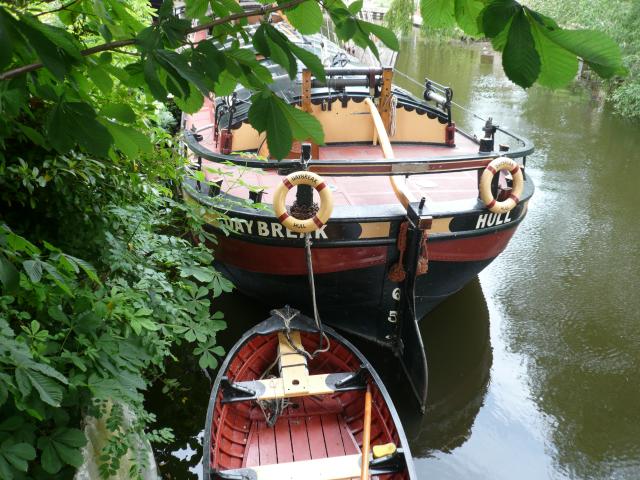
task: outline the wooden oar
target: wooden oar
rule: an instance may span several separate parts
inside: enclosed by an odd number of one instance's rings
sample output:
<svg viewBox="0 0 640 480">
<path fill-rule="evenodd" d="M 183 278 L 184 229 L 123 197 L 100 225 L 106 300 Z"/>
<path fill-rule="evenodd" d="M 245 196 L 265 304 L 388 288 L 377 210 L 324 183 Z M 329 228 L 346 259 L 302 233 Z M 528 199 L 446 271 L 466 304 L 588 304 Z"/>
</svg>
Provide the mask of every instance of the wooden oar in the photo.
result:
<svg viewBox="0 0 640 480">
<path fill-rule="evenodd" d="M 363 432 L 362 453 L 361 480 L 369 480 L 369 459 L 370 447 L 371 425 L 372 397 L 370 387 L 368 384 L 365 396 L 364 425 Z"/>
</svg>

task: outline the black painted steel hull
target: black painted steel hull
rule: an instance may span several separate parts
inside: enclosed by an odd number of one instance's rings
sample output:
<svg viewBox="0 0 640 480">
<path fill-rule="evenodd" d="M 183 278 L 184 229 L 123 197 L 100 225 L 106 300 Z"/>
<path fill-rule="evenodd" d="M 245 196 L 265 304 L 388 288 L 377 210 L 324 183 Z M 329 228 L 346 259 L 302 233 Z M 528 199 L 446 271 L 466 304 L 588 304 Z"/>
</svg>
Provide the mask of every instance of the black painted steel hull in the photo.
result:
<svg viewBox="0 0 640 480">
<path fill-rule="evenodd" d="M 396 303 L 392 291 L 385 297 L 384 292 L 389 290 L 385 277 L 387 273 L 387 266 L 378 266 L 344 272 L 315 274 L 316 291 L 319 299 L 319 312 L 324 321 L 336 328 L 359 336 L 371 341 L 387 343 L 394 333 L 395 325 L 389 320 Z M 305 312 L 311 312 L 311 297 L 307 275 L 276 275 L 253 272 L 218 262 L 217 266 L 234 284 L 243 293 L 275 307 L 286 303 Z M 468 262 L 430 262 L 429 273 L 419 277 L 416 286 L 416 316 L 422 319 L 441 302 L 461 289 L 489 264 L 493 259 Z"/>
</svg>

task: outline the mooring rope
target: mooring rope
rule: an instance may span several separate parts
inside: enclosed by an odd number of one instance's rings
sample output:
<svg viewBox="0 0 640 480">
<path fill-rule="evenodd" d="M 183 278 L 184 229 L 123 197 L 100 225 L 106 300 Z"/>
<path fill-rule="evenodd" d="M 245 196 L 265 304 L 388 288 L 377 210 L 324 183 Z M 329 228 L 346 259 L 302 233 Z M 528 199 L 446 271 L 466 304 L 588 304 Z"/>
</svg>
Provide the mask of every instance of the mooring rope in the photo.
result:
<svg viewBox="0 0 640 480">
<path fill-rule="evenodd" d="M 330 349 L 330 342 L 329 338 L 324 331 L 323 325 L 318 311 L 311 251 L 312 244 L 310 235 L 308 232 L 305 236 L 305 250 L 309 284 L 312 299 L 313 317 L 316 326 L 320 334 L 319 348 L 312 353 L 307 352 L 304 348 L 299 348 L 295 345 L 290 336 L 290 324 L 292 319 L 300 312 L 291 308 L 271 310 L 272 315 L 276 315 L 281 318 L 285 327 L 285 336 L 289 344 L 298 354 L 302 355 L 311 360 L 320 353 L 324 353 Z M 272 369 L 278 359 L 277 357 L 275 361 L 267 370 L 267 372 Z"/>
<path fill-rule="evenodd" d="M 324 331 L 322 323 L 320 319 L 317 305 L 315 285 L 311 249 L 312 242 L 310 233 L 305 233 L 305 249 L 307 266 L 310 290 L 311 290 L 312 303 L 314 319 L 316 325 L 321 335 L 319 348 L 315 350 L 311 356 L 312 359 L 318 354 L 328 351 L 330 347 L 330 341 Z M 327 345 L 323 347 L 323 341 L 326 341 Z"/>
<path fill-rule="evenodd" d="M 390 98 L 391 106 L 391 116 L 389 130 L 389 136 L 394 137 L 396 133 L 397 125 L 397 105 L 398 101 L 396 95 L 391 94 Z"/>
</svg>

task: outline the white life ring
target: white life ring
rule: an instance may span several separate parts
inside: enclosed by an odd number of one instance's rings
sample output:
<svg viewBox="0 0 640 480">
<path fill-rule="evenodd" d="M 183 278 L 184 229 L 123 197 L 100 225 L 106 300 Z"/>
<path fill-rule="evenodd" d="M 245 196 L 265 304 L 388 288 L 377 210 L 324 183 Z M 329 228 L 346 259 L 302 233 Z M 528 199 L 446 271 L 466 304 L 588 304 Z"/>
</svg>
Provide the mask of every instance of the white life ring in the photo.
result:
<svg viewBox="0 0 640 480">
<path fill-rule="evenodd" d="M 500 214 L 511 211 L 518 203 L 522 194 L 524 185 L 523 175 L 519 165 L 515 160 L 507 157 L 499 157 L 491 161 L 482 174 L 479 187 L 480 197 L 484 204 L 491 212 Z M 513 181 L 513 186 L 508 198 L 502 201 L 497 201 L 494 197 L 491 191 L 491 185 L 493 177 L 501 170 L 507 170 L 511 173 Z"/>
<path fill-rule="evenodd" d="M 332 193 L 320 175 L 308 171 L 299 171 L 291 174 L 284 178 L 282 182 L 276 187 L 273 200 L 273 208 L 276 216 L 285 228 L 291 231 L 301 233 L 309 233 L 320 229 L 330 218 L 333 208 L 333 204 Z M 312 187 L 320 194 L 320 206 L 318 212 L 311 218 L 304 220 L 299 219 L 290 215 L 286 209 L 285 201 L 288 191 L 297 185 L 307 185 Z"/>
</svg>

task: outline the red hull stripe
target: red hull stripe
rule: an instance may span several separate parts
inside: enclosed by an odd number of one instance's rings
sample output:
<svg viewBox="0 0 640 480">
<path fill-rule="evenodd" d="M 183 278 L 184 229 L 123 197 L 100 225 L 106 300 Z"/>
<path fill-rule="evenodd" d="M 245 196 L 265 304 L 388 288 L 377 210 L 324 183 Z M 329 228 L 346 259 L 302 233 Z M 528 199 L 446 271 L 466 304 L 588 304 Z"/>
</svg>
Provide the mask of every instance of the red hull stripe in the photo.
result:
<svg viewBox="0 0 640 480">
<path fill-rule="evenodd" d="M 496 203 L 496 199 L 493 199 L 492 201 L 487 204 L 486 205 L 487 208 L 491 209 Z"/>
<path fill-rule="evenodd" d="M 325 224 L 316 216 L 315 215 L 312 219 L 315 224 L 318 228 L 320 228 Z"/>
<path fill-rule="evenodd" d="M 283 181 L 284 185 L 286 186 L 288 190 L 290 190 L 295 186 L 286 178 L 284 178 Z"/>
<path fill-rule="evenodd" d="M 289 216 L 290 215 L 286 212 L 285 212 L 277 218 L 281 222 L 285 221 Z"/>
<path fill-rule="evenodd" d="M 489 165 L 485 168 L 488 170 L 494 175 L 498 172 L 496 170 L 493 166 Z"/>
<path fill-rule="evenodd" d="M 515 175 L 520 169 L 519 165 L 516 165 L 511 171 L 510 169 L 510 173 L 513 175 Z"/>
<path fill-rule="evenodd" d="M 320 184 L 315 187 L 315 189 L 319 192 L 320 192 L 326 187 L 326 183 L 325 182 L 321 182 Z"/>
<path fill-rule="evenodd" d="M 492 233 L 476 236 L 459 238 L 448 240 L 428 243 L 429 255 L 429 259 L 435 261 L 450 261 L 454 262 L 477 261 L 492 259 L 499 255 L 506 247 L 516 230 L 515 225 L 514 227 Z"/>
<path fill-rule="evenodd" d="M 520 200 L 519 197 L 513 194 L 509 194 L 509 198 L 513 199 L 516 204 L 518 204 Z"/>
<path fill-rule="evenodd" d="M 303 247 L 289 247 L 258 244 L 224 236 L 219 236 L 217 246 L 208 245 L 216 251 L 216 260 L 248 271 L 276 275 L 307 275 L 307 266 Z M 374 246 L 366 247 L 358 246 L 354 247 L 312 248 L 312 255 L 314 272 L 321 274 L 352 270 L 381 265 L 385 264 L 387 260 L 387 246 Z"/>
<path fill-rule="evenodd" d="M 208 245 L 215 250 L 217 260 L 235 267 L 248 271 L 273 275 L 307 275 L 306 261 L 302 247 L 289 247 L 258 244 L 220 235 L 217 246 Z M 464 262 L 488 260 L 494 258 L 504 250 L 516 230 L 516 226 L 506 229 L 472 237 L 454 238 L 428 243 L 430 261 Z M 312 249 L 314 271 L 319 274 L 359 269 L 387 264 L 387 246 L 371 246 L 365 247 L 361 246 L 318 248 Z"/>
</svg>

